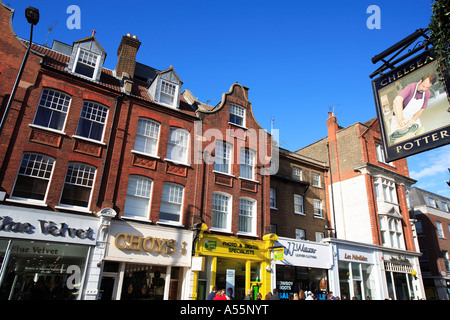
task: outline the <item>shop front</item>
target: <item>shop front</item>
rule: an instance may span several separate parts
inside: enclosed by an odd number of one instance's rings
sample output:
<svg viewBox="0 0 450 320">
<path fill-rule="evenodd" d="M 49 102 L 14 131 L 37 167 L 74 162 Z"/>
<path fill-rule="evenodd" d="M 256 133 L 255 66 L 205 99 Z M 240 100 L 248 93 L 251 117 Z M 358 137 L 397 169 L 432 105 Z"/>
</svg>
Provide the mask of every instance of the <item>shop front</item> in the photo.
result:
<svg viewBox="0 0 450 320">
<path fill-rule="evenodd" d="M 167 227 L 151 225 L 135 222 L 113 220 L 110 225 L 102 270 L 101 282 L 98 299 L 103 300 L 180 300 L 187 299 L 186 286 L 187 280 L 186 275 L 191 265 L 193 235 L 192 231 Z"/>
<path fill-rule="evenodd" d="M 263 237 L 263 240 L 256 240 L 239 238 L 202 233 L 199 240 L 196 244 L 195 254 L 193 266 L 193 285 L 192 292 L 190 297 L 195 300 L 205 300 L 215 285 L 219 289 L 225 289 L 227 294 L 231 294 L 233 300 L 242 300 L 247 294 L 248 289 L 252 289 L 252 297 L 255 301 L 258 293 L 260 293 L 263 299 L 271 289 L 271 276 L 272 272 L 271 263 L 271 255 L 274 243 L 277 237 L 276 235 L 270 234 Z"/>
<path fill-rule="evenodd" d="M 87 267 L 89 263 L 91 250 L 95 247 L 99 220 L 98 218 L 11 206 L 0 205 L 0 300 L 72 300 L 81 299 L 84 285 Z"/>
<path fill-rule="evenodd" d="M 384 252 L 383 255 L 384 267 L 387 286 L 387 295 L 389 299 L 396 300 L 411 300 L 420 299 L 425 297 L 422 278 L 420 274 L 420 269 L 417 255 L 408 255 L 400 253 Z"/>
<path fill-rule="evenodd" d="M 276 247 L 284 247 L 284 251 L 283 260 L 273 260 L 273 268 L 275 269 L 273 283 L 273 288 L 277 288 L 280 299 L 284 299 L 293 300 L 295 294 L 310 292 L 314 294 L 315 299 L 321 300 L 325 299 L 328 292 L 328 272 L 332 264 L 331 246 L 326 244 L 280 237 L 275 244 Z"/>
</svg>

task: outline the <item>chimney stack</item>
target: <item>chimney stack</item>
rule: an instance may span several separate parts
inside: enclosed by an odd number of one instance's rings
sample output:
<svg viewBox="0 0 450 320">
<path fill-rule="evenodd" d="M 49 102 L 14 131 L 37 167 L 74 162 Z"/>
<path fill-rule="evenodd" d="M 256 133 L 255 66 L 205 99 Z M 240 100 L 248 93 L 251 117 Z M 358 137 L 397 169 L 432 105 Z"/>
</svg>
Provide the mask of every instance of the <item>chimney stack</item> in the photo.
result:
<svg viewBox="0 0 450 320">
<path fill-rule="evenodd" d="M 129 33 L 125 36 L 123 36 L 117 52 L 118 58 L 117 64 L 115 69 L 117 77 L 122 78 L 124 73 L 128 74 L 132 79 L 134 76 L 136 61 L 136 55 L 141 43 L 136 36 L 132 36 Z"/>
</svg>

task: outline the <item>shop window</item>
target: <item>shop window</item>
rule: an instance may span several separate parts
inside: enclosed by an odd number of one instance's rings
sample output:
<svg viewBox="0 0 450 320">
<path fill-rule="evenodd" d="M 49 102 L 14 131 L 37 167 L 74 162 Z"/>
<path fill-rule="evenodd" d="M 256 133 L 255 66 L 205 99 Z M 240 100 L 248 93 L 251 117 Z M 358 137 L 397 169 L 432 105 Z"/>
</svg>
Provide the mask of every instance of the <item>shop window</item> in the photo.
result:
<svg viewBox="0 0 450 320">
<path fill-rule="evenodd" d="M 211 227 L 217 229 L 228 231 L 231 231 L 231 196 L 227 194 L 223 193 L 213 193 L 212 214 L 212 218 Z"/>
<path fill-rule="evenodd" d="M 166 283 L 166 276 L 167 268 L 162 266 L 157 266 L 136 264 L 126 263 L 125 272 L 121 292 L 121 300 L 163 300 Z"/>
<path fill-rule="evenodd" d="M 254 177 L 255 165 L 255 152 L 245 148 L 241 148 L 240 157 L 240 177 L 248 179 L 254 180 L 255 176 Z"/>
<path fill-rule="evenodd" d="M 8 252 L 9 258 L 7 261 L 0 259 L 4 262 L 1 267 L 4 273 L 0 289 L 0 300 L 75 300 L 80 298 L 80 289 L 81 285 L 84 281 L 84 271 L 88 253 L 88 246 L 60 243 L 23 240 L 10 240 L 12 242 Z M 7 241 L 0 240 L 0 255 L 3 259 L 6 253 L 6 247 Z M 69 270 L 77 270 L 81 271 L 78 277 L 74 277 L 74 272 Z"/>
<path fill-rule="evenodd" d="M 187 130 L 173 127 L 170 128 L 167 155 L 167 159 L 186 164 L 188 160 L 189 133 Z"/>
<path fill-rule="evenodd" d="M 52 174 L 55 160 L 52 158 L 44 155 L 29 153 L 25 153 L 22 158 L 12 193 L 12 198 L 30 199 L 31 200 L 44 201 L 46 197 L 50 179 Z"/>
<path fill-rule="evenodd" d="M 103 138 L 104 128 L 106 123 L 108 112 L 108 108 L 97 103 L 89 101 L 84 101 L 82 107 L 81 113 L 76 132 L 76 136 L 77 136 L 101 142 Z"/>
<path fill-rule="evenodd" d="M 153 181 L 151 179 L 141 176 L 135 175 L 131 175 L 129 179 L 125 204 L 124 211 L 124 217 L 143 219 L 149 219 L 149 213 L 152 185 Z"/>
<path fill-rule="evenodd" d="M 61 131 L 64 129 L 65 122 L 70 104 L 71 100 L 70 96 L 64 93 L 55 90 L 47 89 L 43 89 L 36 113 L 33 123 L 34 125 L 38 125 L 43 127 Z"/>
<path fill-rule="evenodd" d="M 159 220 L 164 222 L 175 223 L 180 224 L 182 217 L 182 207 L 183 201 L 184 187 L 180 185 L 174 183 L 164 182 L 163 186 L 161 202 L 160 209 L 160 213 Z"/>
<path fill-rule="evenodd" d="M 160 129 L 160 124 L 157 122 L 149 119 L 143 118 L 139 118 L 136 136 L 134 150 L 140 152 L 150 155 L 155 156 L 157 155 L 158 142 Z"/>
<path fill-rule="evenodd" d="M 96 168 L 92 166 L 80 163 L 69 163 L 67 171 L 63 190 L 60 202 L 60 205 L 70 207 L 79 207 L 88 208 L 89 206 L 92 190 L 96 172 Z"/>
<path fill-rule="evenodd" d="M 239 232 L 247 234 L 256 234 L 255 226 L 256 228 L 256 201 L 252 199 L 246 198 L 239 198 Z"/>
</svg>

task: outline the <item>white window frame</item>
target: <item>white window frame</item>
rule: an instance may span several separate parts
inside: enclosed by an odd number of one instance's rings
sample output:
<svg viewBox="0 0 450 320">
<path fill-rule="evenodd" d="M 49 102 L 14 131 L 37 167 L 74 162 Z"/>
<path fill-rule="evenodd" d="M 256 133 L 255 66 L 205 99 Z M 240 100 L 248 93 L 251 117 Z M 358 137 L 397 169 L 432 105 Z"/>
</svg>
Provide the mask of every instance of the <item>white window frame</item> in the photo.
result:
<svg viewBox="0 0 450 320">
<path fill-rule="evenodd" d="M 211 223 L 211 230 L 231 232 L 232 200 L 232 196 L 226 193 L 222 192 L 213 192 L 212 202 Z M 218 214 L 224 216 L 222 220 L 218 221 L 219 220 L 214 216 Z M 225 225 L 221 227 L 220 225 L 214 225 L 215 220 L 221 224 L 224 223 Z"/>
<path fill-rule="evenodd" d="M 442 222 L 438 221 L 436 221 L 436 227 L 437 233 L 439 238 L 444 238 L 444 232 L 442 224 Z"/>
<path fill-rule="evenodd" d="M 311 185 L 314 187 L 321 188 L 321 175 L 319 173 L 313 172 L 311 174 L 311 181 L 312 179 Z"/>
<path fill-rule="evenodd" d="M 33 125 L 47 129 L 53 131 L 64 133 L 65 125 L 66 125 L 68 112 L 70 108 L 72 97 L 64 92 L 50 88 L 43 88 L 35 114 L 33 121 Z M 50 110 L 51 114 L 47 121 L 47 125 L 35 123 L 37 119 L 38 112 L 43 109 Z M 51 120 L 55 113 L 59 113 L 64 115 L 64 120 L 61 128 L 54 128 L 50 126 Z M 44 101 L 44 95 L 46 96 Z"/>
<path fill-rule="evenodd" d="M 314 217 L 319 218 L 323 218 L 323 204 L 322 200 L 318 199 L 313 199 L 314 215 Z"/>
<path fill-rule="evenodd" d="M 315 232 L 315 240 L 316 242 L 320 242 L 325 238 L 325 234 L 322 232 Z"/>
<path fill-rule="evenodd" d="M 245 197 L 241 197 L 239 200 L 239 221 L 238 234 L 255 236 L 256 235 L 257 205 L 257 201 L 254 199 Z M 252 230 L 242 230 L 243 226 L 242 221 L 245 220 L 250 220 L 250 223 L 246 223 Z M 249 208 L 250 206 L 250 210 L 246 210 Z M 244 208 L 245 205 L 247 208 Z"/>
<path fill-rule="evenodd" d="M 381 178 L 374 178 L 374 187 L 375 193 L 377 200 L 395 204 L 398 205 L 398 201 L 396 191 L 396 186 L 395 182 L 384 178 L 379 177 Z"/>
<path fill-rule="evenodd" d="M 300 240 L 306 240 L 306 230 L 304 229 L 296 228 L 295 231 L 295 239 Z"/>
<path fill-rule="evenodd" d="M 55 166 L 55 159 L 46 155 L 41 154 L 37 153 L 28 152 L 23 154 L 16 176 L 10 199 L 12 199 L 34 203 L 44 203 L 46 202 L 51 181 Z M 31 198 L 26 198 L 14 195 L 16 189 L 19 176 L 22 176 L 34 179 L 42 180 L 46 181 L 47 184 L 44 196 L 42 200 Z M 31 159 L 31 158 L 35 157 L 35 160 Z M 42 160 L 38 160 L 39 157 Z M 49 170 L 49 165 L 51 167 Z M 30 164 L 32 165 L 30 168 Z"/>
<path fill-rule="evenodd" d="M 429 206 L 433 208 L 437 208 L 437 204 L 436 200 L 434 196 L 429 195 L 427 196 L 428 200 L 428 202 L 427 200 Z"/>
<path fill-rule="evenodd" d="M 179 184 L 170 182 L 164 182 L 161 197 L 159 222 L 167 223 L 168 224 L 181 225 L 183 220 L 184 195 L 185 187 Z M 170 208 L 168 207 L 177 208 L 177 213 L 173 212 L 166 212 L 169 214 L 179 215 L 179 219 L 177 220 L 161 218 L 161 210 L 166 209 L 165 207 Z M 167 196 L 166 192 L 170 192 Z"/>
<path fill-rule="evenodd" d="M 103 105 L 93 101 L 88 100 L 84 100 L 81 111 L 79 120 L 78 121 L 76 135 L 73 136 L 91 141 L 102 143 L 104 138 L 105 129 L 108 119 L 109 112 L 109 108 Z M 102 130 L 101 139 L 96 139 L 91 137 L 92 129 L 93 124 L 98 124 L 102 126 Z M 90 127 L 88 136 L 83 135 L 79 132 L 80 126 L 82 120 L 86 121 L 90 123 Z M 93 108 L 90 112 L 88 108 Z"/>
<path fill-rule="evenodd" d="M 88 164 L 77 162 L 69 162 L 66 172 L 64 183 L 60 199 L 59 206 L 67 208 L 71 208 L 75 209 L 79 208 L 83 210 L 89 210 L 91 203 L 93 191 L 94 186 L 97 172 L 97 168 Z M 90 189 L 90 192 L 87 206 L 81 206 L 64 203 L 62 203 L 64 191 L 67 185 L 72 185 L 88 189 Z M 70 168 L 72 168 L 72 173 L 77 166 L 77 174 L 69 176 L 68 175 Z M 92 177 L 89 176 L 93 173 Z"/>
<path fill-rule="evenodd" d="M 230 117 L 229 122 L 235 125 L 242 127 L 246 127 L 246 111 L 244 107 L 234 104 L 230 104 Z M 237 119 L 242 119 L 242 124 L 236 123 L 239 121 L 234 121 Z M 234 117 L 236 119 L 231 119 Z"/>
<path fill-rule="evenodd" d="M 158 98 L 157 101 L 162 104 L 168 106 L 172 108 L 176 108 L 177 106 L 177 97 L 178 95 L 179 85 L 175 83 L 169 81 L 165 79 L 160 79 L 159 86 L 158 94 Z M 166 96 L 171 102 L 169 103 L 165 101 L 163 101 L 162 96 Z M 172 91 L 173 89 L 173 92 L 169 92 Z M 167 89 L 170 88 L 169 90 Z"/>
<path fill-rule="evenodd" d="M 304 198 L 302 195 L 294 194 L 293 200 L 294 204 L 294 213 L 296 214 L 305 215 L 304 210 Z M 298 210 L 298 208 L 300 205 L 300 210 Z"/>
<path fill-rule="evenodd" d="M 159 144 L 160 130 L 160 123 L 152 119 L 140 117 L 138 121 L 138 126 L 137 126 L 135 142 L 133 151 L 137 151 L 137 152 L 155 157 L 157 157 Z"/>
<path fill-rule="evenodd" d="M 172 161 L 176 163 L 184 164 L 188 164 L 188 160 L 190 140 L 190 134 L 188 130 L 177 127 L 170 127 L 169 134 L 169 138 L 168 142 L 166 160 Z M 180 153 L 183 156 L 179 156 Z"/>
<path fill-rule="evenodd" d="M 80 47 L 77 52 L 73 67 L 73 72 L 83 77 L 90 79 L 96 79 L 97 75 L 99 71 L 100 64 L 99 62 L 101 55 L 95 53 Z M 85 65 L 94 69 L 92 77 L 87 76 L 80 73 L 76 72 L 77 67 L 79 63 Z M 80 59 L 81 54 L 85 54 L 89 57 L 94 56 L 92 57 L 96 57 L 90 61 L 86 61 L 86 62 L 80 60 L 81 58 Z M 90 62 L 94 60 L 96 61 L 94 62 Z"/>
<path fill-rule="evenodd" d="M 277 209 L 277 190 L 274 188 L 270 188 L 270 208 L 273 209 Z"/>
<path fill-rule="evenodd" d="M 402 228 L 402 222 L 400 218 L 398 218 L 386 215 L 382 215 L 384 216 L 379 216 L 380 230 L 382 241 L 382 245 L 385 246 L 394 248 L 405 249 L 405 241 Z"/>
<path fill-rule="evenodd" d="M 381 144 L 376 143 L 375 145 L 376 147 L 376 153 L 378 162 L 379 162 L 392 166 L 394 166 L 393 162 L 386 162 L 385 154 L 383 148 Z"/>
<path fill-rule="evenodd" d="M 153 180 L 147 177 L 139 175 L 130 175 L 127 188 L 126 200 L 125 201 L 123 213 L 123 217 L 126 218 L 149 221 L 150 217 L 150 213 L 153 185 Z M 145 214 L 135 214 L 138 210 L 142 210 Z M 138 204 L 138 208 L 136 209 L 136 205 L 134 204 Z M 139 207 L 143 206 L 144 210 Z"/>
<path fill-rule="evenodd" d="M 240 178 L 248 179 L 251 180 L 255 180 L 256 155 L 256 154 L 257 153 L 250 149 L 243 147 L 242 147 L 240 151 Z M 250 172 L 250 177 L 246 174 Z"/>
<path fill-rule="evenodd" d="M 292 167 L 292 173 L 293 179 L 300 181 L 302 181 L 303 177 L 303 170 L 301 168 L 297 167 L 293 166 L 295 167 Z"/>
<path fill-rule="evenodd" d="M 449 212 L 449 207 L 447 201 L 443 200 L 441 200 L 441 204 L 443 212 L 444 211 Z"/>
<path fill-rule="evenodd" d="M 216 140 L 215 149 L 214 167 L 214 171 L 220 172 L 222 173 L 231 174 L 231 164 L 233 157 L 233 146 L 232 144 L 222 140 Z"/>
</svg>

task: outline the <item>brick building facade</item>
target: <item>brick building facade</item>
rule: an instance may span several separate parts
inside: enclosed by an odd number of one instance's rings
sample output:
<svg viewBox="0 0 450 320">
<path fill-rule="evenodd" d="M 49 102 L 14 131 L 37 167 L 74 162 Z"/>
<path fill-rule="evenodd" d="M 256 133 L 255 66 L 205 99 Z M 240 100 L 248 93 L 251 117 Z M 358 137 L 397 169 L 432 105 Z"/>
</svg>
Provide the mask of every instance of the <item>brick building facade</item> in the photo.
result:
<svg viewBox="0 0 450 320">
<path fill-rule="evenodd" d="M 302 155 L 307 156 L 326 162 L 331 169 L 326 182 L 328 190 L 329 208 L 333 230 L 332 237 L 328 240 L 338 251 L 338 261 L 332 272 L 336 272 L 334 288 L 347 296 L 365 293 L 374 298 L 385 298 L 401 299 L 420 298 L 424 296 L 423 285 L 420 275 L 420 266 L 418 260 L 420 254 L 415 242 L 406 199 L 405 188 L 409 188 L 416 181 L 409 177 L 406 159 L 401 159 L 387 164 L 381 147 L 381 139 L 377 118 L 363 123 L 356 123 L 345 128 L 340 127 L 334 114 L 330 112 L 327 121 L 328 136 L 296 152 Z M 360 274 L 366 272 L 365 277 L 371 278 L 372 283 L 379 281 L 379 287 L 365 287 L 358 284 L 354 286 L 342 278 L 346 271 L 356 265 Z M 378 276 L 368 270 L 379 267 Z M 349 278 L 351 282 L 358 283 L 357 279 Z"/>
<path fill-rule="evenodd" d="M 415 187 L 408 190 L 409 205 L 411 218 L 415 220 L 415 225 L 418 243 L 421 253 L 420 262 L 425 291 L 427 299 L 440 300 L 450 300 L 450 208 L 450 199 Z"/>
<path fill-rule="evenodd" d="M 218 247 L 240 239 L 259 254 L 246 260 L 241 286 L 244 291 L 253 280 L 261 290 L 270 290 L 270 282 L 261 276 L 270 260 L 269 248 L 274 235 L 263 238 L 270 230 L 269 188 L 270 178 L 262 173 L 270 160 L 270 138 L 266 131 L 261 131 L 267 151 L 260 158 L 259 146 L 260 136 L 254 141 L 249 134 L 260 134 L 261 127 L 254 118 L 248 98 L 248 88 L 234 83 L 216 108 L 197 102 L 188 90 L 182 91 L 183 82 L 172 66 L 162 71 L 135 61 L 141 44 L 136 36 L 124 35 L 118 47 L 116 69 L 112 70 L 102 67 L 107 54 L 93 34 L 72 44 L 55 41 L 51 49 L 33 44 L 23 75 L 0 136 L 0 213 L 2 220 L 0 247 L 3 256 L 13 246 L 25 252 L 30 252 L 26 239 L 56 247 L 52 252 L 60 252 L 58 246 L 66 241 L 74 250 L 59 259 L 77 261 L 82 277 L 70 296 L 79 299 L 136 299 L 145 298 L 184 299 L 196 297 L 193 274 L 207 270 L 191 271 L 191 254 L 195 249 L 194 237 L 200 230 L 203 240 L 216 234 L 221 236 Z M 17 37 L 12 28 L 13 10 L 0 4 L 0 55 L 1 65 L 0 98 L 2 116 L 23 56 L 29 43 Z M 1 295 L 16 298 L 30 297 L 28 292 L 12 292 L 14 277 L 26 287 L 43 280 L 49 285 L 67 289 L 61 282 L 68 271 L 46 273 L 39 264 L 34 266 L 37 278 L 32 280 L 26 271 L 15 275 L 13 269 L 25 270 L 14 251 L 2 279 Z M 208 156 L 204 150 L 211 142 L 203 138 L 208 130 L 220 132 L 228 143 L 232 143 L 235 160 L 227 159 L 230 171 L 225 173 L 223 164 L 205 163 L 204 158 L 217 156 L 219 148 L 213 143 Z M 228 203 L 228 216 L 223 219 L 220 204 Z M 67 221 L 81 229 L 79 238 Z M 49 254 L 44 262 L 50 265 L 55 257 Z M 151 286 L 144 289 L 142 279 L 147 279 Z M 32 225 L 34 232 L 22 226 Z"/>
</svg>

